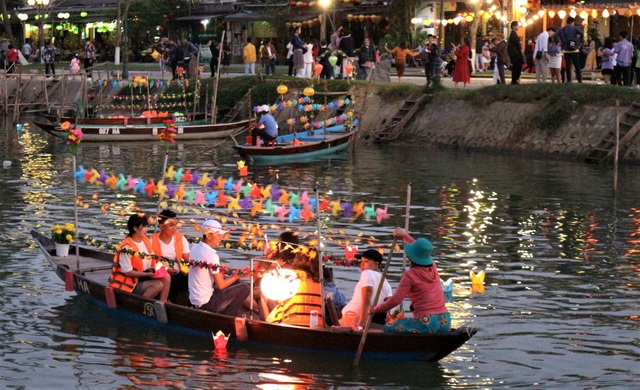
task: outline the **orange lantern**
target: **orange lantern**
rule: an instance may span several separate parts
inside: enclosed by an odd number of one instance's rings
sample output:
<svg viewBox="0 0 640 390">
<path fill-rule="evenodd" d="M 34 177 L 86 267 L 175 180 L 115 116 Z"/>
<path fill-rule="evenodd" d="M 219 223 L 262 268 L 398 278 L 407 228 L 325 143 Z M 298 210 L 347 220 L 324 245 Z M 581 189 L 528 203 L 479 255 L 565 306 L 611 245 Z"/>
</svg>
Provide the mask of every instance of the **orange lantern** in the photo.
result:
<svg viewBox="0 0 640 390">
<path fill-rule="evenodd" d="M 305 89 L 304 87 L 303 93 L 305 96 L 310 97 L 314 95 L 315 94 L 315 90 L 311 87 L 306 87 Z"/>
<path fill-rule="evenodd" d="M 287 93 L 288 91 L 288 87 L 286 85 L 282 84 L 277 87 L 277 92 L 281 95 L 283 95 Z"/>
<path fill-rule="evenodd" d="M 321 73 L 323 69 L 323 65 L 321 64 L 318 64 L 314 65 L 314 70 L 317 75 L 321 75 L 319 74 Z"/>
<path fill-rule="evenodd" d="M 344 67 L 348 76 L 350 76 L 354 69 L 354 66 L 351 64 L 349 63 L 344 66 Z"/>
</svg>

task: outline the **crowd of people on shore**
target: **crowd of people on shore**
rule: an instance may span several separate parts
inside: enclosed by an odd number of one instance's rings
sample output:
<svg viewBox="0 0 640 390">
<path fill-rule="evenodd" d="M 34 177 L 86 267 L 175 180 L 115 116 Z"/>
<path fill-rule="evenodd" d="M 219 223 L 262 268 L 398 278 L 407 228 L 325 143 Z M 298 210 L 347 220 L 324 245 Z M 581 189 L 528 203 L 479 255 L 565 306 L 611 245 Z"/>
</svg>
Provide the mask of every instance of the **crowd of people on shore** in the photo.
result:
<svg viewBox="0 0 640 390">
<path fill-rule="evenodd" d="M 264 258 L 246 273 L 224 273 L 220 253 L 216 250 L 227 237 L 228 232 L 217 220 L 205 220 L 200 227 L 201 240 L 190 247 L 188 240 L 178 229 L 182 224 L 175 213 L 164 209 L 157 217 L 159 231 L 148 237 L 149 219 L 142 213 L 131 214 L 127 223 L 127 234 L 114 257 L 112 273 L 109 282 L 110 287 L 164 302 L 169 302 L 224 315 L 249 317 L 269 322 L 309 327 L 326 325 L 345 326 L 361 332 L 370 315 L 375 325 L 391 333 L 419 332 L 424 333 L 448 332 L 451 328 L 451 318 L 447 309 L 437 267 L 431 255 L 434 246 L 425 238 L 413 239 L 404 229 L 396 228 L 392 235 L 406 243 L 404 249 L 411 264 L 410 269 L 404 273 L 395 292 L 383 276 L 383 255 L 376 249 L 370 249 L 357 256 L 361 272 L 350 301 L 334 284 L 332 268 L 322 267 L 324 283 L 321 283 L 319 258 L 316 248 L 301 246 L 297 233 L 284 231 L 275 245 L 265 247 Z M 276 282 L 296 286 L 287 296 L 267 294 L 269 277 L 283 273 L 288 276 Z M 329 297 L 328 303 L 336 307 L 340 315 L 337 324 L 322 312 L 324 297 Z M 405 317 L 402 310 L 394 310 L 406 296 L 410 299 L 412 316 Z M 252 275 L 254 279 L 253 295 L 249 284 L 241 279 Z M 378 287 L 382 290 L 377 301 L 373 301 Z M 292 290 L 281 285 L 283 291 Z"/>
</svg>

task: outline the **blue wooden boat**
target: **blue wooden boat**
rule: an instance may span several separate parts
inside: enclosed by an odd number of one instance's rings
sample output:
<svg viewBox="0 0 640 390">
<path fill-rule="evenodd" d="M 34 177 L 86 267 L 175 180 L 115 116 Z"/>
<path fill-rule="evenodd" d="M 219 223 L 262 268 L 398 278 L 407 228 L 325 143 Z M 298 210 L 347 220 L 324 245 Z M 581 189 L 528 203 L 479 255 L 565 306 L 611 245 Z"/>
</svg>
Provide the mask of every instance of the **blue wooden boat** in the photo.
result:
<svg viewBox="0 0 640 390">
<path fill-rule="evenodd" d="M 325 128 L 284 135 L 278 137 L 274 146 L 254 146 L 247 144 L 236 144 L 234 147 L 238 152 L 242 158 L 258 165 L 279 164 L 294 162 L 314 161 L 323 158 L 334 155 L 345 150 L 350 144 L 357 131 L 357 121 L 354 120 L 352 129 L 345 129 L 345 125 L 341 124 Z"/>
<path fill-rule="evenodd" d="M 44 254 L 54 271 L 64 282 L 67 291 L 73 291 L 93 306 L 120 316 L 170 328 L 174 331 L 180 331 L 201 334 L 203 339 L 211 340 L 211 332 L 220 330 L 231 335 L 230 344 L 245 342 L 257 343 L 271 347 L 286 347 L 330 354 L 355 355 L 363 333 L 344 327 L 322 327 L 314 328 L 270 323 L 254 319 L 236 317 L 213 313 L 170 302 L 165 303 L 108 287 L 108 280 L 111 274 L 113 254 L 81 246 L 79 248 L 79 260 L 75 257 L 76 247 L 72 245 L 67 257 L 57 257 L 54 241 L 37 232 L 31 231 L 32 236 Z M 373 358 L 393 360 L 406 360 L 437 361 L 445 357 L 463 345 L 476 333 L 477 329 L 464 327 L 447 333 L 421 334 L 401 334 L 385 333 L 380 329 L 370 329 L 363 352 L 363 358 Z"/>
</svg>

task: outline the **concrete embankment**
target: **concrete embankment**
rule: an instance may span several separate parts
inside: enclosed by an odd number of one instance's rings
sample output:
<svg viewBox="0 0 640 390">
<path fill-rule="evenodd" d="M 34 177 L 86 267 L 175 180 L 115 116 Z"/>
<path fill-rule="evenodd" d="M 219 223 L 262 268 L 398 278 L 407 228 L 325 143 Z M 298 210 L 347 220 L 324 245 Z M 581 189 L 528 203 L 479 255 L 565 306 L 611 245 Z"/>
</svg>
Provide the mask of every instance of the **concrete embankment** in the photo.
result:
<svg viewBox="0 0 640 390">
<path fill-rule="evenodd" d="M 605 136 L 616 129 L 616 107 L 601 107 L 594 105 L 577 105 L 570 111 L 569 116 L 552 128 L 540 129 L 532 119 L 540 116 L 540 110 L 547 109 L 542 102 L 521 103 L 502 101 L 480 106 L 450 94 L 436 94 L 430 98 L 428 103 L 421 107 L 402 132 L 399 141 L 433 146 L 457 148 L 461 149 L 524 155 L 540 158 L 551 158 L 578 161 L 584 161 L 587 154 L 597 147 Z M 382 128 L 404 103 L 404 98 L 390 101 L 374 94 L 369 94 L 363 126 L 366 131 Z M 625 143 L 624 151 L 620 155 L 620 160 L 629 163 L 640 163 L 640 137 L 635 137 Z M 621 119 L 630 107 L 620 107 Z"/>
</svg>

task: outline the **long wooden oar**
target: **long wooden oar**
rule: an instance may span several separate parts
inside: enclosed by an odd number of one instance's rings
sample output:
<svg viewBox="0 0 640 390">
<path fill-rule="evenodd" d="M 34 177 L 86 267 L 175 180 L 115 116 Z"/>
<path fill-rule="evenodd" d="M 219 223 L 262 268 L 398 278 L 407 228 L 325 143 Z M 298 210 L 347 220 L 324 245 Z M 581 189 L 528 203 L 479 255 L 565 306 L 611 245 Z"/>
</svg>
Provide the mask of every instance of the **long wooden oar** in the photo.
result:
<svg viewBox="0 0 640 390">
<path fill-rule="evenodd" d="M 374 305 L 377 304 L 382 288 L 384 282 L 386 278 L 387 271 L 390 265 L 390 262 L 398 239 L 394 237 L 393 243 L 386 261 L 382 276 L 377 289 L 374 300 L 373 299 Z M 372 320 L 373 314 L 369 313 L 358 349 L 356 356 L 352 365 L 354 368 L 358 366 L 359 362 L 365 343 Z"/>
</svg>

